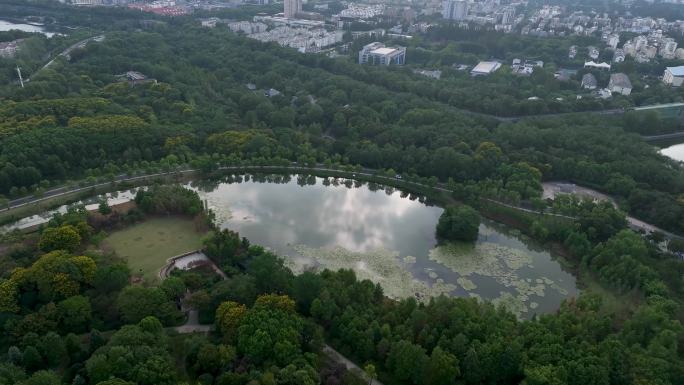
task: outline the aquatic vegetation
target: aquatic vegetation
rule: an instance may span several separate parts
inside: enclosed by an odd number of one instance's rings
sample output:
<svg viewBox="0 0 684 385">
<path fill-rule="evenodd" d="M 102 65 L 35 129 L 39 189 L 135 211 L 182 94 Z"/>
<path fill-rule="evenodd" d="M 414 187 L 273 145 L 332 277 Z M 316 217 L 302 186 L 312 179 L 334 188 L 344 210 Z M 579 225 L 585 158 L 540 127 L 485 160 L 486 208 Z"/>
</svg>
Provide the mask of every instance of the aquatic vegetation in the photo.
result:
<svg viewBox="0 0 684 385">
<path fill-rule="evenodd" d="M 443 294 L 447 295 L 457 289 L 455 285 L 446 283 L 439 278 L 431 285 L 426 282 L 415 279 L 402 265 L 397 252 L 382 249 L 378 249 L 363 253 L 351 251 L 341 247 L 327 248 L 314 248 L 303 245 L 297 245 L 293 248 L 300 255 L 314 261 L 318 268 L 327 268 L 332 270 L 345 269 L 353 269 L 359 279 L 368 279 L 381 285 L 386 295 L 392 298 L 404 298 L 413 297 L 419 300 L 427 300 L 431 297 L 439 296 Z M 296 273 L 301 273 L 312 266 L 290 260 L 289 267 Z"/>
<path fill-rule="evenodd" d="M 485 276 L 506 276 L 509 270 L 516 270 L 531 263 L 532 257 L 519 250 L 510 248 L 493 243 L 487 242 L 482 242 L 474 246 L 469 244 L 451 243 L 432 249 L 429 254 L 430 259 L 447 267 L 463 276 L 467 276 L 473 274 L 477 274 Z"/>
<path fill-rule="evenodd" d="M 403 258 L 404 263 L 408 264 L 412 264 L 416 263 L 416 257 L 412 256 L 407 256 Z"/>
<path fill-rule="evenodd" d="M 521 295 L 527 296 L 534 295 L 541 297 L 543 297 L 546 286 L 542 284 L 533 285 L 525 280 L 519 280 L 517 281 L 513 281 L 512 285 L 517 292 Z"/>
<path fill-rule="evenodd" d="M 500 292 L 500 296 L 492 300 L 492 303 L 496 306 L 503 306 L 513 313 L 520 317 L 523 313 L 527 313 L 528 309 L 524 302 L 521 298 L 513 296 L 510 292 Z"/>
<path fill-rule="evenodd" d="M 464 290 L 469 291 L 473 290 L 477 288 L 477 285 L 472 281 L 464 277 L 458 277 L 457 282 Z"/>
<path fill-rule="evenodd" d="M 452 292 L 457 289 L 456 285 L 445 283 L 443 279 L 439 278 L 431 285 L 431 291 L 430 296 L 438 296 L 442 294 L 448 294 Z"/>
<path fill-rule="evenodd" d="M 548 286 L 550 287 L 558 292 L 563 295 L 567 295 L 568 293 L 568 291 L 562 287 L 552 281 L 552 283 Z"/>
<path fill-rule="evenodd" d="M 545 296 L 548 287 L 563 295 L 567 295 L 567 291 L 547 277 L 531 278 L 520 278 L 519 269 L 532 267 L 533 257 L 521 250 L 489 242 L 483 242 L 475 245 L 470 244 L 454 243 L 443 245 L 430 250 L 429 259 L 444 266 L 461 275 L 456 281 L 465 291 L 475 290 L 477 286 L 472 280 L 465 277 L 474 276 L 490 277 L 506 288 L 510 287 L 511 291 L 505 291 L 492 302 L 501 303 L 519 315 L 527 312 L 532 297 L 540 298 Z"/>
</svg>

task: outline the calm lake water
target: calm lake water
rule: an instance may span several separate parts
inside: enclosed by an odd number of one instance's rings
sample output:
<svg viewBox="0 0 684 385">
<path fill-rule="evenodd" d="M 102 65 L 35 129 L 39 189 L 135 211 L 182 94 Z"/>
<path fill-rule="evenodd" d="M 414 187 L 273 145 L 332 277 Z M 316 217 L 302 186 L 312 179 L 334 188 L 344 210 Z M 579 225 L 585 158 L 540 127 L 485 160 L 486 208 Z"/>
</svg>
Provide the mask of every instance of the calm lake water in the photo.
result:
<svg viewBox="0 0 684 385">
<path fill-rule="evenodd" d="M 19 30 L 26 32 L 35 32 L 45 34 L 47 37 L 51 37 L 55 34 L 51 32 L 46 32 L 42 26 L 38 25 L 28 24 L 14 23 L 4 20 L 0 20 L 0 31 Z"/>
<path fill-rule="evenodd" d="M 442 208 L 423 204 L 416 197 L 391 189 L 381 189 L 344 179 L 326 179 L 308 176 L 294 177 L 274 176 L 267 180 L 255 181 L 251 178 L 229 177 L 227 182 L 208 184 L 203 182 L 190 184 L 216 213 L 220 227 L 236 231 L 253 243 L 267 247 L 284 256 L 293 270 L 351 268 L 362 278 L 367 278 L 380 283 L 388 296 L 397 298 L 413 296 L 422 299 L 441 294 L 477 297 L 504 303 L 522 317 L 556 310 L 563 299 L 578 294 L 574 277 L 563 269 L 547 251 L 524 237 L 512 233 L 502 226 L 489 221 L 482 222 L 478 241 L 474 244 L 458 244 L 438 247 L 434 232 Z"/>
<path fill-rule="evenodd" d="M 660 153 L 669 157 L 675 160 L 681 161 L 684 162 L 684 143 L 680 143 L 682 144 L 676 144 L 666 148 L 663 148 L 660 152 Z"/>
<path fill-rule="evenodd" d="M 358 277 L 380 283 L 387 295 L 396 298 L 417 297 L 420 301 L 442 294 L 485 299 L 504 304 L 521 317 L 527 318 L 536 313 L 555 312 L 563 299 L 578 295 L 574 276 L 563 269 L 550 253 L 541 246 L 500 224 L 484 220 L 480 226 L 479 239 L 473 244 L 451 244 L 438 246 L 434 233 L 442 208 L 425 204 L 423 199 L 394 189 L 350 180 L 307 176 L 265 176 L 229 176 L 220 181 L 198 181 L 189 183 L 187 187 L 196 190 L 216 214 L 218 225 L 238 232 L 255 244 L 262 245 L 285 257 L 288 264 L 296 273 L 309 269 L 353 269 Z M 66 212 L 67 205 L 48 212 L 26 218 L 0 229 L 4 231 L 46 223 L 54 212 Z M 134 198 L 134 191 L 120 191 L 81 201 L 89 209 L 96 209 L 98 200 L 105 197 L 111 205 L 126 202 Z"/>
</svg>

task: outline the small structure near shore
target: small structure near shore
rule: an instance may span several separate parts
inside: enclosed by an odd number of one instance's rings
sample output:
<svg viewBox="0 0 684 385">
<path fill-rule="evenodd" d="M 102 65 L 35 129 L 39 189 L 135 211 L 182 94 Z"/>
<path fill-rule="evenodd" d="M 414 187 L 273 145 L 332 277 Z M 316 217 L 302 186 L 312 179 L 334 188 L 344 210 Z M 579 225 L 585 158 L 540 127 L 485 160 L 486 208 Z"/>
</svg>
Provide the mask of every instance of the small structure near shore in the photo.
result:
<svg viewBox="0 0 684 385">
<path fill-rule="evenodd" d="M 168 277 L 171 271 L 175 269 L 185 270 L 189 270 L 196 267 L 211 263 L 210 259 L 203 253 L 199 250 L 195 250 L 193 251 L 176 256 L 169 259 L 167 264 L 160 269 L 159 275 L 161 279 Z"/>
</svg>

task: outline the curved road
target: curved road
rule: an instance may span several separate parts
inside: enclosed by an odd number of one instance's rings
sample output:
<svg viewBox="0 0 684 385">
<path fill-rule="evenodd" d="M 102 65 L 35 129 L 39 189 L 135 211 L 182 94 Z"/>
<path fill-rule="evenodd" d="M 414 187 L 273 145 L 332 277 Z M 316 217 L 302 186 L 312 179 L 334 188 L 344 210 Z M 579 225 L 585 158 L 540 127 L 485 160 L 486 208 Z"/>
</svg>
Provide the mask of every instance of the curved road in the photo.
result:
<svg viewBox="0 0 684 385">
<path fill-rule="evenodd" d="M 394 185 L 401 184 L 422 188 L 426 188 L 449 193 L 453 192 L 446 184 L 440 183 L 433 186 L 405 180 L 395 177 L 389 177 L 377 174 L 377 170 L 367 169 L 365 168 L 359 171 L 348 171 L 323 167 L 319 164 L 315 167 L 310 167 L 287 165 L 289 166 L 227 166 L 219 167 L 217 171 L 262 170 L 272 170 L 313 171 L 333 173 L 354 177 L 360 176 L 385 180 Z M 111 181 L 88 186 L 70 189 L 66 187 L 57 188 L 44 192 L 42 197 L 28 196 L 10 201 L 6 208 L 0 209 L 0 212 L 6 211 L 34 204 L 50 199 L 109 185 L 113 183 L 136 181 L 165 176 L 189 174 L 199 172 L 199 169 L 186 169 L 131 177 L 126 174 L 121 174 Z M 650 224 L 629 216 L 627 218 L 632 228 L 650 233 L 655 230 L 660 231 L 670 238 L 684 239 L 684 237 L 670 233 Z M 487 201 L 524 212 L 539 214 L 537 211 L 487 198 L 483 198 Z M 543 215 L 572 219 L 577 218 L 544 211 Z M 552 184 L 557 182 L 545 182 L 545 184 Z"/>
<path fill-rule="evenodd" d="M 673 139 L 684 138 L 684 131 L 678 131 L 680 132 L 676 132 L 667 134 L 656 135 L 646 136 L 641 136 L 644 141 L 655 141 L 660 140 Z"/>
<path fill-rule="evenodd" d="M 616 209 L 619 209 L 617 202 L 610 196 L 589 188 L 577 185 L 573 183 L 558 181 L 542 182 L 543 190 L 543 198 L 547 198 L 554 199 L 557 194 L 572 194 L 582 198 L 589 198 L 593 200 L 610 202 Z M 646 233 L 659 232 L 665 235 L 667 238 L 684 240 L 684 237 L 667 231 L 631 216 L 627 215 L 626 219 L 630 228 L 637 231 L 642 231 Z"/>
<path fill-rule="evenodd" d="M 43 70 L 51 66 L 57 58 L 62 57 L 69 57 L 69 55 L 74 49 L 81 48 L 85 47 L 89 42 L 94 41 L 102 41 L 105 37 L 105 35 L 97 35 L 99 36 L 94 36 L 80 41 L 70 46 L 57 55 L 42 67 L 34 72 L 31 76 L 32 77 L 34 76 Z M 25 82 L 30 82 L 31 78 L 25 79 Z"/>
</svg>

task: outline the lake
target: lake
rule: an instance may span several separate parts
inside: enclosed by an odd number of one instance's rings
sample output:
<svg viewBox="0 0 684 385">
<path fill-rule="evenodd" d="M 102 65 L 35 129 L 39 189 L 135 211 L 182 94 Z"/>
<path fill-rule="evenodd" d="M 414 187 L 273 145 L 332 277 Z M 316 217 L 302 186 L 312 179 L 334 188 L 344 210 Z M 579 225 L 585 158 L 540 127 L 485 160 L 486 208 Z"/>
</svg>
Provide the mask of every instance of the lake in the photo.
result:
<svg viewBox="0 0 684 385">
<path fill-rule="evenodd" d="M 660 153 L 669 157 L 675 160 L 684 162 L 684 143 L 679 143 L 681 144 L 676 144 L 666 148 L 663 148 L 660 152 Z"/>
<path fill-rule="evenodd" d="M 574 276 L 563 269 L 550 253 L 530 240 L 503 226 L 487 220 L 481 223 L 479 239 L 473 244 L 452 244 L 438 247 L 434 229 L 443 209 L 422 203 L 420 198 L 389 188 L 380 188 L 351 180 L 305 176 L 272 176 L 255 180 L 251 177 L 233 176 L 219 183 L 196 182 L 191 184 L 214 212 L 221 227 L 236 231 L 253 243 L 264 246 L 285 257 L 288 264 L 296 273 L 309 269 L 353 269 L 358 277 L 380 283 L 388 296 L 395 298 L 415 297 L 420 300 L 443 294 L 485 299 L 504 304 L 524 319 L 535 313 L 545 313 L 555 311 L 563 299 L 578 295 Z"/>
<path fill-rule="evenodd" d="M 19 30 L 26 32 L 37 33 L 41 33 L 49 37 L 51 37 L 55 34 L 51 32 L 46 32 L 42 26 L 38 25 L 30 24 L 14 23 L 4 20 L 0 20 L 0 31 Z"/>
<path fill-rule="evenodd" d="M 284 257 L 289 267 L 297 274 L 309 269 L 353 269 L 359 278 L 381 283 L 386 295 L 395 298 L 413 297 L 423 301 L 441 294 L 484 299 L 503 304 L 523 319 L 538 313 L 548 313 L 557 310 L 562 300 L 578 295 L 575 277 L 564 269 L 546 249 L 516 231 L 486 219 L 482 221 L 477 242 L 438 245 L 435 236 L 435 228 L 443 209 L 426 203 L 424 199 L 395 189 L 341 178 L 322 178 L 311 176 L 266 175 L 256 176 L 227 176 L 220 180 L 202 180 L 189 183 L 185 186 L 195 190 L 215 213 L 218 226 L 238 232 L 255 244 L 261 245 Z M 105 199 L 112 205 L 132 200 L 136 192 L 131 190 L 105 194 L 79 202 L 89 209 L 97 209 L 99 199 Z M 53 210 L 26 218 L 0 229 L 4 231 L 46 223 L 54 212 L 66 212 L 67 205 Z"/>
</svg>

